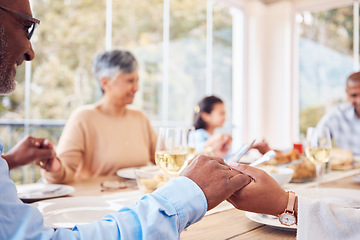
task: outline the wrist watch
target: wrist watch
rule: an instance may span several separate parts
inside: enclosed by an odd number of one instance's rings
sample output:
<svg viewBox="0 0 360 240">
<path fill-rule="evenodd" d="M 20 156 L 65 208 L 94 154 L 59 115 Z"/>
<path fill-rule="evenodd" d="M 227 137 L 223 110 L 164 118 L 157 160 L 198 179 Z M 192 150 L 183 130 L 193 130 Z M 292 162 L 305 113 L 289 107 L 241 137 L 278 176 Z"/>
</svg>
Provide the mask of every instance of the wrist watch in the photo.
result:
<svg viewBox="0 0 360 240">
<path fill-rule="evenodd" d="M 280 223 L 287 226 L 291 226 L 295 224 L 297 224 L 297 219 L 295 215 L 294 206 L 296 197 L 294 192 L 290 192 L 289 190 L 288 195 L 289 193 L 289 198 L 287 206 L 284 212 L 282 213 L 278 216 Z"/>
</svg>

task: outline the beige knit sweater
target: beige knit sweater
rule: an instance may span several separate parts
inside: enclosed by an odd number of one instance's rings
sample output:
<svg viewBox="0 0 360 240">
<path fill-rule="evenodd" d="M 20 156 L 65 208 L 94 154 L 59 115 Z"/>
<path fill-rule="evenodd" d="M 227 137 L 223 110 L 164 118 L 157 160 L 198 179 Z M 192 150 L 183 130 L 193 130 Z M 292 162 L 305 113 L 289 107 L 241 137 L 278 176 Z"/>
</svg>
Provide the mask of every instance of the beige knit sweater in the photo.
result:
<svg viewBox="0 0 360 240">
<path fill-rule="evenodd" d="M 124 116 L 116 117 L 107 115 L 99 111 L 96 107 L 98 105 L 88 105 L 79 108 L 69 118 L 60 138 L 57 148 L 57 155 L 62 163 L 62 167 L 59 172 L 51 173 L 42 171 L 43 176 L 49 183 L 67 183 L 86 178 L 113 174 L 119 169 L 129 167 L 133 167 L 146 165 L 150 162 L 154 162 L 154 157 L 156 145 L 156 134 L 151 126 L 149 121 L 143 113 L 137 110 L 126 108 Z"/>
</svg>

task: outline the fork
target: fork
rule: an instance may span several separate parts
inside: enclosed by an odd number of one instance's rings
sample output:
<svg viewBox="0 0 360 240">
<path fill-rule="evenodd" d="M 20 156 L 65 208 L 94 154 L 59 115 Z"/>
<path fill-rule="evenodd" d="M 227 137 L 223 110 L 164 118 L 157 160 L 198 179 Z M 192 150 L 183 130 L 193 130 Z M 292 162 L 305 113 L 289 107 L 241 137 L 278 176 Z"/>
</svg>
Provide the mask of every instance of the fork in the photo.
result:
<svg viewBox="0 0 360 240">
<path fill-rule="evenodd" d="M 51 194 L 56 192 L 60 190 L 62 187 L 60 187 L 62 186 L 58 187 L 52 190 L 48 190 L 43 192 L 43 194 Z"/>
</svg>

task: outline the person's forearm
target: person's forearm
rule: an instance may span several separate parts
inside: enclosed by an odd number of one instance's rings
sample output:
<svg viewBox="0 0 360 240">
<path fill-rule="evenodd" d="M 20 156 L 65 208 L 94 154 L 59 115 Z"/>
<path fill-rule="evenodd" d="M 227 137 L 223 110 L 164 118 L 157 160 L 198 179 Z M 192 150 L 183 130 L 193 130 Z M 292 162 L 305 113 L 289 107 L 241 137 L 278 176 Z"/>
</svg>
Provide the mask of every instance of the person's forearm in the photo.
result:
<svg viewBox="0 0 360 240">
<path fill-rule="evenodd" d="M 199 187 L 191 180 L 185 177 L 179 177 L 160 188 L 153 193 L 145 195 L 137 204 L 136 206 L 126 207 L 115 213 L 107 215 L 102 221 L 97 221 L 90 224 L 80 225 L 73 229 L 79 232 L 82 239 L 175 239 L 179 239 L 181 233 L 185 228 L 201 219 L 205 214 L 207 207 L 205 195 Z"/>
<path fill-rule="evenodd" d="M 60 165 L 57 171 L 48 171 L 44 169 L 41 170 L 41 174 L 48 183 L 59 184 L 67 184 L 73 181 L 74 179 L 74 171 L 71 170 L 65 167 L 60 160 L 60 159 L 57 158 L 60 163 L 59 162 Z"/>
<path fill-rule="evenodd" d="M 18 167 L 20 167 L 20 165 L 17 165 L 12 159 L 11 155 L 1 154 L 1 157 L 7 162 L 9 169 L 10 170 L 14 169 Z"/>
</svg>

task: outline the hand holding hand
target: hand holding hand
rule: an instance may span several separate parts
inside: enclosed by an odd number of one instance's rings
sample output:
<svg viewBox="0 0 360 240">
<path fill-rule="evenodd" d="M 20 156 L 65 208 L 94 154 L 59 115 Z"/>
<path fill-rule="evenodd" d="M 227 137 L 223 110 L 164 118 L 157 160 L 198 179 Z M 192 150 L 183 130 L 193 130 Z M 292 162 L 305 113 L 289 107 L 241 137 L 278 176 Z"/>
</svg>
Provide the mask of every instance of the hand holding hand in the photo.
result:
<svg viewBox="0 0 360 240">
<path fill-rule="evenodd" d="M 190 165 L 187 166 L 180 175 L 187 177 L 194 181 L 202 190 L 206 197 L 208 205 L 208 210 L 209 210 L 215 207 L 223 201 L 228 198 L 236 191 L 237 191 L 245 186 L 250 183 L 251 179 L 246 175 L 241 174 L 237 171 L 233 170 L 220 158 L 214 157 L 210 157 L 202 155 L 192 161 Z"/>
<path fill-rule="evenodd" d="M 227 200 L 234 205 L 237 209 L 259 213 L 275 215 L 276 216 L 282 213 L 285 209 L 287 205 L 288 199 L 288 193 L 284 191 L 272 177 L 262 170 L 256 168 L 241 164 L 231 163 L 230 165 L 232 168 L 252 177 L 253 181 L 247 186 L 241 190 L 236 192 L 229 198 Z"/>
<path fill-rule="evenodd" d="M 257 149 L 261 154 L 265 154 L 267 152 L 271 150 L 271 149 L 268 144 L 265 140 L 260 141 L 262 142 L 255 143 L 252 147 L 253 149 Z"/>
<path fill-rule="evenodd" d="M 215 155 L 219 157 L 225 157 L 227 154 L 231 146 L 232 141 L 232 137 L 231 135 L 223 134 L 215 134 L 208 139 L 205 144 L 205 148 L 210 148 Z"/>
<path fill-rule="evenodd" d="M 53 146 L 50 141 L 49 142 L 46 138 L 41 146 L 41 147 L 46 149 L 46 148 L 53 151 L 55 153 L 54 157 L 49 159 L 43 160 L 38 160 L 36 161 L 36 165 L 40 166 L 40 167 L 49 172 L 55 172 L 61 169 L 61 162 L 57 157 L 55 151 L 53 150 Z"/>
<path fill-rule="evenodd" d="M 56 154 L 51 143 L 47 139 L 41 138 L 36 138 L 29 136 L 24 138 L 5 154 L 3 154 L 3 158 L 8 162 L 9 168 L 10 170 L 30 163 L 35 161 L 37 165 L 39 165 L 45 169 L 47 168 L 54 170 L 54 168 L 58 166 L 55 159 L 56 158 Z M 53 166 L 48 166 L 47 162 L 56 164 Z"/>
</svg>

